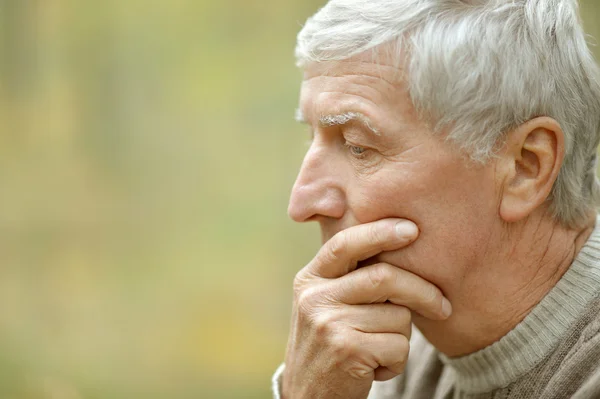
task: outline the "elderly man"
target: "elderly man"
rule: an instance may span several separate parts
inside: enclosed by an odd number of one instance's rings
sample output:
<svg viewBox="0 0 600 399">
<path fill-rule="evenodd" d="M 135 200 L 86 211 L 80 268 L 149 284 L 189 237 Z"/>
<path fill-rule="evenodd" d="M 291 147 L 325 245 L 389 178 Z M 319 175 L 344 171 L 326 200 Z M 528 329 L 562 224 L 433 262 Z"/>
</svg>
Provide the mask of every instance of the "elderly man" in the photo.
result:
<svg viewBox="0 0 600 399">
<path fill-rule="evenodd" d="M 272 379 L 276 398 L 600 398 L 600 227 L 595 228 L 599 188 L 595 170 L 600 122 L 600 73 L 587 47 L 575 0 L 332 0 L 306 23 L 298 38 L 296 57 L 304 72 L 298 117 L 311 128 L 312 141 L 292 192 L 288 214 L 297 222 L 315 221 L 320 223 L 323 245 L 315 257 L 296 275 L 291 326 L 285 361 Z"/>
</svg>

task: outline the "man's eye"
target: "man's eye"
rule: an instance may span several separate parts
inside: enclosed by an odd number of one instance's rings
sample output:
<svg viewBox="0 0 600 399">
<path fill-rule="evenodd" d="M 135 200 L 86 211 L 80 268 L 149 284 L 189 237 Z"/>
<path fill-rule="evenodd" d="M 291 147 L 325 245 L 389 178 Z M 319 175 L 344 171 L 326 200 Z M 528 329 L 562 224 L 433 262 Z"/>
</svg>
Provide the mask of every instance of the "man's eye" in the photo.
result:
<svg viewBox="0 0 600 399">
<path fill-rule="evenodd" d="M 347 143 L 347 147 L 348 147 L 351 154 L 358 157 L 358 156 L 362 156 L 367 150 L 366 148 L 354 145 Z"/>
</svg>

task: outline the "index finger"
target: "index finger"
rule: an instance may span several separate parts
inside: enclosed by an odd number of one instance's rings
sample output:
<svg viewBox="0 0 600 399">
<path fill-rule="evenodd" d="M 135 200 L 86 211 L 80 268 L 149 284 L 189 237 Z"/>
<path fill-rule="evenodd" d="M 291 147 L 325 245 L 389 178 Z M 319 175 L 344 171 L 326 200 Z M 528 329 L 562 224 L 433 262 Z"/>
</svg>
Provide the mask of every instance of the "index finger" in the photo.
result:
<svg viewBox="0 0 600 399">
<path fill-rule="evenodd" d="M 405 219 L 389 218 L 354 226 L 339 232 L 324 244 L 315 257 L 307 267 L 307 271 L 317 276 L 325 278 L 338 278 L 356 269 L 358 262 L 376 255 L 384 251 L 390 251 L 402 248 L 413 242 L 418 236 L 418 228 L 413 222 Z"/>
</svg>

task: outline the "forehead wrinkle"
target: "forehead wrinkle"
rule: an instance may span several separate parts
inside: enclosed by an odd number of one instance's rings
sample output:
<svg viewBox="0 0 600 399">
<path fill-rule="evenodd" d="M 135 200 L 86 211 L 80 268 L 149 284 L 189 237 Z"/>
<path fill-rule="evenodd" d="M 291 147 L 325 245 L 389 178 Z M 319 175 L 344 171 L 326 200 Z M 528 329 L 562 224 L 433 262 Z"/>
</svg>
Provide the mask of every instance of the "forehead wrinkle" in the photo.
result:
<svg viewBox="0 0 600 399">
<path fill-rule="evenodd" d="M 375 84 L 379 83 L 383 83 L 393 90 L 397 90 L 399 85 L 402 84 L 402 81 L 396 81 L 390 80 L 386 78 L 381 74 L 375 75 L 364 73 L 358 73 L 351 75 L 346 76 L 353 76 L 359 79 L 359 84 L 364 86 L 371 87 Z M 361 80 L 365 80 L 365 83 L 360 82 Z"/>
<path fill-rule="evenodd" d="M 368 106 L 374 109 L 380 109 L 382 106 L 372 99 L 367 97 L 363 94 L 355 94 L 350 91 L 343 91 L 331 90 L 329 91 L 321 91 L 318 95 L 316 101 L 318 109 L 325 108 L 323 97 L 330 101 L 332 101 L 336 104 L 335 108 L 340 108 L 337 113 L 344 113 L 343 108 L 347 108 L 351 107 L 354 108 L 357 106 Z M 366 119 L 371 119 L 363 112 L 352 110 L 359 114 L 364 115 Z"/>
<path fill-rule="evenodd" d="M 395 95 L 404 91 L 400 83 L 394 84 L 384 79 L 364 74 L 345 74 L 338 76 L 326 76 L 322 75 L 313 77 L 304 81 L 302 86 L 310 91 L 315 90 L 321 95 L 326 93 L 347 95 L 360 98 L 369 102 L 378 108 L 378 103 L 382 102 L 395 101 Z"/>
<path fill-rule="evenodd" d="M 397 67 L 373 61 L 364 61 L 341 60 L 339 61 L 328 61 L 311 64 L 310 68 L 304 69 L 304 76 L 305 80 L 312 78 L 321 76 L 334 77 L 353 76 L 371 79 L 378 79 L 383 81 L 391 86 L 395 86 L 400 83 L 404 83 L 404 78 L 403 70 Z M 372 71 L 372 66 L 376 66 L 376 71 Z"/>
<path fill-rule="evenodd" d="M 372 87 L 379 84 L 383 84 L 387 86 L 393 90 L 397 90 L 399 85 L 403 84 L 403 80 L 398 80 L 396 81 L 388 79 L 381 74 L 370 74 L 365 71 L 353 72 L 351 73 L 342 73 L 334 75 L 321 75 L 317 77 L 325 77 L 335 79 L 351 79 L 350 83 L 368 87 Z"/>
</svg>

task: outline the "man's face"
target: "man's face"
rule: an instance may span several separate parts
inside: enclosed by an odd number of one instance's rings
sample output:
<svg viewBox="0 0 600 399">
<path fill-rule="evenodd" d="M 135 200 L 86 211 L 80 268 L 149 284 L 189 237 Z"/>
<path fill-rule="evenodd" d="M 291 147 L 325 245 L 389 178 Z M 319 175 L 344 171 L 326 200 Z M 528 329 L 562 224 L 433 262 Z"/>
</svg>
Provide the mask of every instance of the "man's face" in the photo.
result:
<svg viewBox="0 0 600 399">
<path fill-rule="evenodd" d="M 300 109 L 303 119 L 312 127 L 313 139 L 293 188 L 288 211 L 291 218 L 297 222 L 319 221 L 323 243 L 340 231 L 351 226 L 390 217 L 406 218 L 416 223 L 421 232 L 417 241 L 406 249 L 382 254 L 378 258 L 413 272 L 436 284 L 447 294 L 455 292 L 472 266 L 480 264 L 488 245 L 492 227 L 498 220 L 498 194 L 493 161 L 484 166 L 472 164 L 452 145 L 444 141 L 443 135 L 434 135 L 426 124 L 418 121 L 399 70 L 380 60 L 377 65 L 363 55 L 344 61 L 315 63 L 306 67 L 301 90 Z"/>
</svg>

